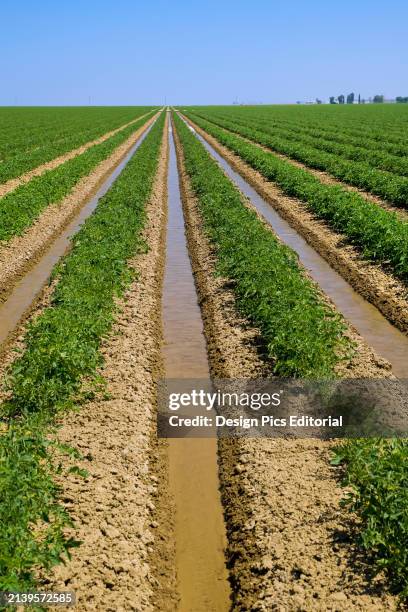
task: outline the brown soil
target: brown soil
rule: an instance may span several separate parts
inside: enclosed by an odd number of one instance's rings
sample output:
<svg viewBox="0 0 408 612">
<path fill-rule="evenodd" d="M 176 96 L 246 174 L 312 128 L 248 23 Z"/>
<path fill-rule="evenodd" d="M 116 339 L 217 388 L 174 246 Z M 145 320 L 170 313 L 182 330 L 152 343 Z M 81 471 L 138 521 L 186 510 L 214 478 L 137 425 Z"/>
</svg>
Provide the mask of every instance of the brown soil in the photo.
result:
<svg viewBox="0 0 408 612">
<path fill-rule="evenodd" d="M 63 501 L 74 519 L 75 527 L 72 534 L 84 542 L 72 555 L 72 560 L 65 565 L 58 566 L 43 586 L 53 590 L 74 590 L 78 594 L 77 610 L 175 610 L 174 556 L 171 519 L 172 509 L 168 494 L 167 445 L 156 437 L 156 380 L 162 372 L 161 347 L 161 292 L 166 212 L 166 175 L 168 159 L 167 137 L 162 146 L 160 163 L 151 200 L 148 206 L 148 215 L 145 237 L 150 248 L 147 254 L 137 256 L 131 263 L 139 276 L 118 304 L 120 311 L 111 334 L 102 349 L 105 361 L 102 373 L 106 381 L 109 398 L 102 397 L 83 405 L 80 412 L 67 414 L 62 420 L 59 439 L 78 448 L 85 457 L 78 464 L 90 474 L 85 480 L 72 474 L 63 480 Z"/>
<path fill-rule="evenodd" d="M 328 465 L 332 443 L 315 440 L 219 439 L 219 463 L 221 487 L 228 537 L 227 554 L 234 599 L 233 610 L 329 611 L 360 610 L 393 610 L 396 606 L 396 599 L 388 593 L 382 576 L 372 582 L 368 575 L 370 569 L 353 544 L 353 533 L 358 520 L 340 508 L 339 503 L 344 491 L 337 484 L 338 469 Z M 253 378 L 271 375 L 270 365 L 259 349 L 259 333 L 237 314 L 228 280 L 214 277 L 215 255 L 202 231 L 202 220 L 186 174 L 183 170 L 181 176 L 189 247 L 204 321 L 212 374 L 216 378 Z M 356 368 L 347 373 L 354 376 L 364 364 L 377 376 L 387 375 L 381 359 L 375 367 L 376 357 L 360 337 Z M 181 147 L 178 142 L 179 164 L 183 167 Z"/>
<path fill-rule="evenodd" d="M 54 169 L 65 162 L 83 153 L 90 148 L 105 141 L 115 134 L 150 114 L 151 113 L 147 113 L 127 123 L 114 130 L 107 133 L 95 140 L 90 141 L 71 151 L 55 158 L 50 161 L 39 166 L 18 177 L 11 179 L 0 185 L 0 198 L 12 191 L 21 185 L 28 182 L 33 178 L 39 176 L 49 170 Z"/>
<path fill-rule="evenodd" d="M 142 126 L 114 151 L 110 157 L 99 164 L 94 171 L 80 180 L 71 192 L 61 202 L 49 205 L 41 214 L 31 227 L 22 235 L 15 237 L 5 244 L 0 244 L 0 301 L 4 301 L 7 297 L 17 280 L 28 271 L 33 264 L 40 258 L 49 245 L 70 222 L 84 205 L 94 194 L 110 173 L 121 161 L 136 142 L 151 124 L 157 116 L 156 113 Z"/>
<path fill-rule="evenodd" d="M 254 170 L 245 162 L 190 120 L 183 116 L 214 149 L 227 160 L 230 165 L 241 174 L 250 185 L 287 220 L 292 227 L 338 272 L 343 276 L 352 287 L 366 299 L 377 307 L 384 316 L 403 332 L 408 333 L 408 298 L 407 287 L 400 281 L 378 266 L 363 259 L 357 249 L 350 245 L 346 244 L 345 236 L 333 231 L 322 221 L 315 218 L 301 201 L 285 196 L 279 188 L 267 180 L 258 172 Z"/>
</svg>

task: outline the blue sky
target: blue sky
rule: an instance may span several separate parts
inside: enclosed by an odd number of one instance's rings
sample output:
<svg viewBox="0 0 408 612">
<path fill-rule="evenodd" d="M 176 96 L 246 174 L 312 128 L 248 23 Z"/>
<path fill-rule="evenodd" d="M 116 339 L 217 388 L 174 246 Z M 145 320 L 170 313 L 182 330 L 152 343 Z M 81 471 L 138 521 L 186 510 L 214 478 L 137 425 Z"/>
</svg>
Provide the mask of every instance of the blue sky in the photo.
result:
<svg viewBox="0 0 408 612">
<path fill-rule="evenodd" d="M 68 0 L 0 0 L 0 104 L 156 104 L 165 103 L 201 104 L 243 102 L 284 103 L 355 92 L 365 97 L 379 93 L 391 97 L 408 94 L 408 3 L 404 0 L 342 0 L 338 2 L 327 0 L 280 1 L 272 0 L 196 1 Z"/>
</svg>

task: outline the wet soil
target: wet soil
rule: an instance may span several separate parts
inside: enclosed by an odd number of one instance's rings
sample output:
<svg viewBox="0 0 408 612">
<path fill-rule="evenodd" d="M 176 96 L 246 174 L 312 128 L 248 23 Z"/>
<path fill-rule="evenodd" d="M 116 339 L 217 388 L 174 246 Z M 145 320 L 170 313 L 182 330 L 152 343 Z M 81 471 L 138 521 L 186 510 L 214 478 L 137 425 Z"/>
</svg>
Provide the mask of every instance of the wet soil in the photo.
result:
<svg viewBox="0 0 408 612">
<path fill-rule="evenodd" d="M 224 553 L 226 538 L 219 488 L 216 438 L 169 438 L 170 491 L 175 505 L 175 534 L 179 603 L 177 609 L 181 612 L 227 611 L 230 606 L 229 586 Z M 168 181 L 169 204 L 166 249 L 166 262 L 163 289 L 163 318 L 164 340 L 163 352 L 166 378 L 174 379 L 189 378 L 209 380 L 210 376 L 206 344 L 200 310 L 185 237 L 183 212 L 180 197 L 177 161 L 172 132 L 170 127 L 170 157 Z"/>
<path fill-rule="evenodd" d="M 48 207 L 37 221 L 23 236 L 15 238 L 12 242 L 0 250 L 0 299 L 4 298 L 0 303 L 0 345 L 4 351 L 7 342 L 12 340 L 14 331 L 32 308 L 51 274 L 53 267 L 71 246 L 70 237 L 75 234 L 86 219 L 95 209 L 99 200 L 108 190 L 146 135 L 151 125 L 151 120 L 139 130 L 107 160 L 103 161 L 94 172 L 83 180 L 61 204 Z"/>
<path fill-rule="evenodd" d="M 307 273 L 358 333 L 379 355 L 390 363 L 394 374 L 402 378 L 408 378 L 408 337 L 389 323 L 385 317 L 350 286 L 298 233 L 243 179 L 239 173 L 234 171 L 224 158 L 213 149 L 210 144 L 205 141 L 203 137 L 198 135 L 203 144 L 220 165 L 225 173 L 239 188 L 245 196 L 245 206 L 254 209 L 266 226 L 270 226 L 278 238 L 291 247 L 298 254 L 300 263 L 306 268 Z M 364 367 L 361 371 L 361 377 L 370 376 L 366 369 L 368 359 L 364 359 Z M 354 360 L 350 368 L 355 372 L 356 364 Z M 374 373 L 379 364 L 378 360 L 374 365 Z"/>
<path fill-rule="evenodd" d="M 169 478 L 169 445 L 156 437 L 156 379 L 184 367 L 184 376 L 190 376 L 189 364 L 204 366 L 206 359 L 197 362 L 196 343 L 206 345 L 209 371 L 214 378 L 256 378 L 271 375 L 271 365 L 263 354 L 260 333 L 237 313 L 229 279 L 214 277 L 215 254 L 203 233 L 202 220 L 184 168 L 180 143 L 176 143 L 187 240 L 203 323 L 183 337 L 183 313 L 176 293 L 185 298 L 181 267 L 173 269 L 165 292 L 164 319 L 174 317 L 173 341 L 169 335 L 162 354 L 161 298 L 165 248 L 167 146 L 163 145 L 160 165 L 148 211 L 146 238 L 150 251 L 131 262 L 140 275 L 119 302 L 120 310 L 112 333 L 103 345 L 105 364 L 103 371 L 109 395 L 97 398 L 62 418 L 60 439 L 81 449 L 85 458 L 79 465 L 90 472 L 85 480 L 72 474 L 63 482 L 65 503 L 77 523 L 73 535 L 84 542 L 67 565 L 57 567 L 52 576 L 43 577 L 43 585 L 52 590 L 76 589 L 79 601 L 77 610 L 176 610 L 180 603 L 180 576 L 176 587 L 175 568 L 185 567 L 185 579 L 196 573 L 197 584 L 205 585 L 209 575 L 200 576 L 199 539 L 207 538 L 209 533 L 189 532 L 186 543 L 194 542 L 192 563 L 197 562 L 197 568 L 187 568 L 187 556 L 177 558 L 174 537 L 183 538 L 181 522 L 175 526 L 173 518 L 177 513 L 170 492 L 174 490 Z M 256 440 L 218 440 L 218 464 L 223 508 L 228 538 L 226 551 L 234 610 L 329 611 L 395 610 L 397 600 L 389 594 L 383 576 L 371 579 L 370 566 L 356 547 L 354 532 L 358 525 L 356 517 L 343 512 L 338 503 L 344 493 L 335 480 L 340 470 L 328 464 L 333 443 L 310 440 Z M 389 376 L 386 365 L 351 328 L 349 333 L 358 340 L 358 356 L 345 375 L 352 376 L 366 367 L 373 376 Z M 191 473 L 177 499 L 199 498 L 196 491 L 190 494 Z M 181 466 L 173 463 L 180 484 L 186 475 L 186 462 L 180 453 Z M 173 228 L 180 235 L 182 226 L 180 222 L 169 225 L 168 245 Z M 46 307 L 50 288 L 43 291 L 40 307 Z M 206 607 L 183 607 L 190 610 L 219 609 L 204 601 Z M 216 474 L 215 451 L 213 447 L 211 471 Z M 23 344 L 22 331 L 16 342 Z M 176 251 L 183 241 L 175 242 Z"/>
<path fill-rule="evenodd" d="M 323 184 L 332 185 L 337 185 L 348 191 L 351 191 L 359 194 L 367 200 L 387 210 L 394 212 L 403 220 L 408 220 L 408 210 L 403 209 L 371 193 L 342 181 L 336 178 L 327 172 L 313 168 L 299 161 L 247 138 L 244 136 L 236 134 L 242 139 L 257 146 L 261 149 L 276 156 L 285 161 L 298 168 L 305 170 L 320 180 Z M 226 128 L 221 128 L 227 132 L 234 133 Z"/>
<path fill-rule="evenodd" d="M 323 184 L 332 185 L 337 185 L 348 191 L 357 193 L 369 201 L 385 209 L 395 213 L 404 221 L 408 221 L 408 211 L 401 208 L 375 195 L 335 178 L 327 172 L 315 169 L 305 164 L 261 145 L 257 145 L 264 150 L 273 154 L 297 167 L 307 171 L 320 180 Z M 257 144 L 253 140 L 251 144 Z"/>
<path fill-rule="evenodd" d="M 0 302 L 7 298 L 18 279 L 26 273 L 48 250 L 51 244 L 70 222 L 75 228 L 75 218 L 89 201 L 104 192 L 104 183 L 109 184 L 113 177 L 117 175 L 117 167 L 123 168 L 134 146 L 159 115 L 155 114 L 142 126 L 114 151 L 112 155 L 98 165 L 94 171 L 79 181 L 70 194 L 64 198 L 61 202 L 50 205 L 44 210 L 30 228 L 20 236 L 16 236 L 8 242 L 0 244 Z M 80 223 L 87 216 L 85 211 L 83 216 L 78 218 Z M 94 205 L 90 204 L 89 213 L 93 211 Z"/>
</svg>

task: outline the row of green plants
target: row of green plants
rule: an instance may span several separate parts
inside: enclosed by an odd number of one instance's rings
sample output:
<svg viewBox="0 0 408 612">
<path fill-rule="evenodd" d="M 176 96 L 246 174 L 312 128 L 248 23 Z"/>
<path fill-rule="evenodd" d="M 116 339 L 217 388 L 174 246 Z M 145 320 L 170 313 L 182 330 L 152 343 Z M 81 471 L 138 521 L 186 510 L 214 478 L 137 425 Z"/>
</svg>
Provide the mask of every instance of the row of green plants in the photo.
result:
<svg viewBox="0 0 408 612">
<path fill-rule="evenodd" d="M 406 133 L 408 114 L 406 108 L 399 107 L 392 105 L 348 106 L 331 106 L 321 105 L 317 106 L 265 105 L 251 106 L 233 106 L 191 107 L 191 109 L 202 110 L 206 113 L 226 114 L 233 118 L 241 116 L 248 120 L 259 119 L 281 126 L 305 129 L 310 128 L 328 134 L 328 139 L 333 134 L 340 134 L 354 141 L 357 146 L 361 141 L 368 141 L 371 147 L 391 147 L 383 149 L 397 155 L 406 155 L 408 144 Z"/>
<path fill-rule="evenodd" d="M 199 204 L 206 231 L 216 250 L 217 260 L 217 273 L 232 280 L 239 308 L 262 332 L 268 354 L 273 361 L 276 374 L 283 376 L 330 376 L 335 366 L 348 350 L 343 334 L 344 328 L 343 322 L 324 301 L 313 283 L 299 266 L 297 256 L 292 250 L 281 243 L 252 210 L 244 206 L 241 194 L 179 117 L 175 116 L 176 127 L 183 147 L 186 169 Z"/>
<path fill-rule="evenodd" d="M 73 239 L 72 249 L 56 268 L 54 275 L 56 282 L 50 305 L 30 324 L 25 340 L 25 349 L 10 368 L 7 377 L 8 400 L 1 405 L 0 440 L 0 590 L 24 590 L 35 588 L 35 573 L 41 568 L 48 570 L 63 559 L 78 542 L 65 536 L 64 530 L 71 519 L 59 502 L 60 489 L 55 480 L 63 471 L 60 455 L 64 451 L 76 456 L 75 450 L 57 444 L 54 426 L 64 411 L 83 403 L 99 389 L 103 393 L 103 383 L 98 371 L 103 362 L 100 350 L 102 340 L 109 334 L 116 312 L 116 300 L 135 277 L 127 261 L 148 248 L 141 235 L 146 219 L 145 207 L 152 190 L 163 135 L 164 113 L 160 117 L 114 184 L 100 201 L 96 210 Z"/>
<path fill-rule="evenodd" d="M 239 309 L 259 327 L 267 343 L 270 356 L 276 359 L 276 370 L 280 375 L 309 377 L 334 376 L 333 369 L 339 354 L 338 346 L 343 328 L 339 318 L 325 310 L 315 289 L 303 276 L 293 253 L 273 236 L 252 212 L 244 207 L 239 193 L 199 142 L 180 120 L 176 118 L 177 131 L 183 146 L 186 168 L 199 204 L 206 231 L 216 250 L 218 274 L 231 278 Z M 360 544 L 372 559 L 374 568 L 387 571 L 392 585 L 405 599 L 408 594 L 408 442 L 404 440 L 367 439 L 347 441 L 337 447 L 332 463 L 345 465 L 343 485 L 348 488 L 343 503 L 361 517 Z"/>
<path fill-rule="evenodd" d="M 333 139 L 323 132 L 317 130 L 311 131 L 291 126 L 290 128 L 285 125 L 270 122 L 266 119 L 262 120 L 255 117 L 250 119 L 239 116 L 218 115 L 222 120 L 227 119 L 229 122 L 246 127 L 249 126 L 257 130 L 285 140 L 294 141 L 298 143 L 331 153 L 342 158 L 357 161 L 361 161 L 372 167 L 399 175 L 404 176 L 408 176 L 408 159 L 388 153 L 383 149 L 379 150 L 363 147 L 361 141 L 356 145 L 351 144 L 344 136 L 344 142 L 340 142 L 335 138 Z M 408 155 L 408 148 L 405 154 Z"/>
<path fill-rule="evenodd" d="M 379 571 L 386 570 L 391 580 L 391 586 L 400 594 L 401 600 L 407 600 L 408 596 L 408 441 L 404 439 L 361 439 L 344 442 L 336 449 L 332 464 L 337 465 L 341 464 L 346 468 L 343 484 L 348 489 L 343 503 L 350 511 L 358 514 L 362 521 L 360 543 L 372 559 Z"/>
<path fill-rule="evenodd" d="M 357 134 L 347 128 L 341 120 L 335 123 L 327 125 L 317 121 L 309 122 L 297 117 L 276 116 L 272 109 L 268 112 L 262 112 L 261 107 L 256 110 L 227 107 L 218 107 L 201 109 L 195 106 L 194 111 L 204 110 L 207 118 L 219 116 L 232 121 L 237 121 L 247 124 L 260 124 L 283 130 L 287 133 L 293 135 L 298 134 L 310 136 L 316 139 L 322 138 L 332 142 L 348 145 L 372 152 L 387 153 L 393 159 L 408 156 L 408 140 L 401 140 L 397 143 L 386 141 L 389 133 L 385 128 L 381 131 L 382 140 L 375 138 L 364 130 Z"/>
<path fill-rule="evenodd" d="M 381 138 L 375 138 L 371 135 L 367 135 L 363 129 L 358 135 L 345 127 L 341 122 L 330 127 L 328 126 L 323 127 L 318 124 L 311 125 L 307 124 L 303 124 L 299 125 L 295 123 L 287 122 L 283 125 L 279 124 L 286 129 L 296 131 L 298 130 L 302 133 L 307 134 L 316 138 L 324 138 L 328 140 L 357 147 L 371 151 L 382 152 L 386 152 L 394 157 L 404 157 L 408 155 L 408 142 L 401 139 L 398 143 L 387 141 L 388 133 L 385 128 L 380 132 Z"/>
<path fill-rule="evenodd" d="M 348 134 L 354 134 L 358 136 L 368 136 L 379 141 L 384 140 L 385 132 L 390 142 L 407 144 L 405 129 L 408 123 L 408 115 L 406 109 L 391 105 L 359 105 L 355 106 L 337 107 L 324 106 L 299 109 L 294 108 L 292 117 L 299 116 L 305 123 L 318 125 L 324 127 L 331 127 L 343 130 Z"/>
<path fill-rule="evenodd" d="M 58 140 L 65 137 L 70 133 L 96 129 L 104 130 L 104 126 L 109 125 L 119 127 L 133 118 L 137 118 L 139 109 L 135 107 L 96 107 L 1 107 L 0 112 L 0 157 L 2 161 L 18 153 L 42 146 L 51 140 Z"/>
<path fill-rule="evenodd" d="M 129 136 L 143 125 L 149 119 L 145 117 L 140 119 L 130 126 L 118 132 L 102 143 L 93 146 L 83 153 L 67 161 L 56 168 L 45 173 L 20 186 L 0 199 L 0 241 L 7 241 L 15 236 L 23 233 L 38 217 L 47 206 L 59 202 L 71 192 L 80 179 L 86 176 L 101 162 L 111 155 L 116 148 L 124 142 Z"/>
<path fill-rule="evenodd" d="M 272 150 L 283 154 L 303 163 L 312 168 L 322 170 L 347 183 L 367 191 L 401 207 L 408 207 L 408 178 L 387 171 L 374 168 L 367 162 L 349 160 L 340 156 L 320 150 L 303 143 L 301 139 L 293 141 L 285 135 L 274 134 L 264 129 L 256 129 L 248 125 L 241 125 L 236 122 L 213 117 L 212 121 L 217 125 L 247 138 Z M 199 117 L 206 117 L 203 113 Z"/>
<path fill-rule="evenodd" d="M 358 247 L 364 257 L 382 264 L 404 281 L 408 281 L 408 224 L 400 219 L 396 213 L 384 209 L 368 201 L 357 193 L 348 191 L 340 186 L 323 184 L 306 170 L 299 168 L 252 143 L 203 119 L 197 115 L 187 111 L 186 115 L 233 152 L 238 155 L 266 178 L 279 186 L 285 194 L 296 197 L 305 203 L 308 208 L 320 218 L 325 220 L 337 231 L 341 232 L 354 245 Z"/>
<path fill-rule="evenodd" d="M 102 108 L 83 109 L 79 108 L 59 109 L 0 109 L 0 184 L 18 176 L 36 167 L 53 159 L 128 123 L 151 111 L 152 107 L 137 107 L 131 108 L 108 107 Z"/>
</svg>

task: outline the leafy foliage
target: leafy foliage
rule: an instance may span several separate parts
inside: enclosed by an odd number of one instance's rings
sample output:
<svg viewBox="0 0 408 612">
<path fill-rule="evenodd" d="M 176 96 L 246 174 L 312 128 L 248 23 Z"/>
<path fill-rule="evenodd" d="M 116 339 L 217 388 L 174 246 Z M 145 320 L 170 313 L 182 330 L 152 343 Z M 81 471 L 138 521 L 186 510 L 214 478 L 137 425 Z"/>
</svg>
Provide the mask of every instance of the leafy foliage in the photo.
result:
<svg viewBox="0 0 408 612">
<path fill-rule="evenodd" d="M 408 440 L 370 439 L 348 441 L 338 446 L 332 462 L 335 465 L 344 464 L 346 468 L 344 485 L 351 489 L 343 503 L 352 511 L 358 513 L 362 520 L 361 544 L 370 555 L 380 570 L 387 570 L 394 586 L 405 600 L 408 595 Z M 293 167 L 286 162 L 203 119 L 194 114 L 194 120 L 221 142 L 239 155 L 270 180 L 274 180 L 284 191 L 301 199 L 319 216 L 329 221 L 336 229 L 340 229 L 356 244 L 362 248 L 365 255 L 388 264 L 392 263 L 394 270 L 406 281 L 408 277 L 407 255 L 408 251 L 408 225 L 401 222 L 395 215 L 365 201 L 358 194 L 351 194 L 337 187 L 326 187 L 306 172 Z"/>
<path fill-rule="evenodd" d="M 72 190 L 79 180 L 87 175 L 102 161 L 106 158 L 135 131 L 143 125 L 148 119 L 144 118 L 117 133 L 102 143 L 95 145 L 83 153 L 66 162 L 54 169 L 46 172 L 40 176 L 33 179 L 0 199 L 0 241 L 8 241 L 14 236 L 20 234 L 30 226 L 38 216 L 48 205 L 59 202 Z"/>
<path fill-rule="evenodd" d="M 42 414 L 29 417 L 22 423 L 18 421 L 10 424 L 6 433 L 0 437 L 0 579 L 0 590 L 27 590 L 33 586 L 32 568 L 40 566 L 48 570 L 61 560 L 64 555 L 69 556 L 70 549 L 78 545 L 76 539 L 63 537 L 63 529 L 72 524 L 69 515 L 57 501 L 60 490 L 54 481 L 54 476 L 62 473 L 62 468 L 53 457 L 56 445 L 44 436 L 46 420 Z"/>
<path fill-rule="evenodd" d="M 406 136 L 406 131 L 408 120 L 408 109 L 400 106 L 388 105 L 375 106 L 371 105 L 333 106 L 328 105 L 316 106 L 297 106 L 283 105 L 263 106 L 243 107 L 192 107 L 188 109 L 209 119 L 214 119 L 219 116 L 235 121 L 239 120 L 248 125 L 255 123 L 261 123 L 270 127 L 283 128 L 289 132 L 308 133 L 317 137 L 321 136 L 330 140 L 363 147 L 368 150 L 386 151 L 399 156 L 406 157 L 408 153 L 408 140 Z"/>
<path fill-rule="evenodd" d="M 264 125 L 258 129 L 250 124 L 245 125 L 223 119 L 217 118 L 213 121 L 219 125 L 248 138 L 273 150 L 282 153 L 311 167 L 328 172 L 333 176 L 345 182 L 370 192 L 400 206 L 404 207 L 408 205 L 408 177 L 396 173 L 408 174 L 408 167 L 405 159 L 392 160 L 389 155 L 379 153 L 375 154 L 353 149 L 349 146 L 337 144 L 321 140 L 317 142 L 307 136 L 291 138 L 283 131 L 272 130 Z M 376 169 L 376 165 L 387 169 Z"/>
<path fill-rule="evenodd" d="M 106 133 L 120 127 L 146 113 L 151 111 L 151 107 L 62 107 L 58 108 L 46 107 L 2 107 L 0 111 L 0 183 L 19 176 L 35 167 L 101 136 Z"/>
<path fill-rule="evenodd" d="M 288 155 L 302 161 L 306 150 L 315 149 L 322 150 L 341 158 L 341 162 L 348 160 L 363 162 L 366 173 L 372 168 L 383 170 L 397 175 L 408 176 L 408 160 L 404 157 L 388 152 L 374 140 L 376 146 L 372 147 L 374 142 L 356 138 L 352 143 L 350 137 L 338 132 L 327 132 L 319 128 L 304 127 L 285 122 L 274 123 L 256 116 L 249 119 L 241 115 L 217 114 L 204 114 L 204 118 L 211 119 L 214 123 L 246 136 L 241 130 L 250 128 L 251 132 L 248 132 L 248 137 L 263 144 Z M 337 171 L 337 166 L 333 169 L 331 164 L 325 169 L 331 172 Z M 319 164 L 323 163 L 325 159 L 329 159 L 332 163 L 333 158 L 319 158 Z M 371 185 L 365 184 L 365 188 L 369 189 Z M 311 154 L 318 154 L 316 150 Z M 377 175 L 386 177 L 389 175 Z M 361 170 L 362 166 L 357 166 Z M 362 180 L 361 176 L 358 180 Z"/>
<path fill-rule="evenodd" d="M 50 434 L 55 414 L 67 408 L 80 398 L 81 385 L 85 379 L 98 381 L 97 369 L 103 363 L 99 349 L 102 339 L 109 333 L 115 313 L 115 297 L 122 295 L 132 276 L 126 260 L 147 248 L 140 235 L 145 222 L 144 206 L 150 194 L 157 166 L 164 121 L 163 114 L 118 178 L 73 240 L 73 249 L 57 268 L 58 282 L 50 305 L 30 326 L 26 339 L 26 349 L 13 365 L 9 374 L 10 399 L 2 406 L 4 429 L 0 441 L 0 589 L 23 590 L 34 584 L 33 569 L 38 566 L 48 568 L 59 561 L 76 542 L 65 538 L 63 529 L 70 521 L 58 501 L 59 490 L 53 479 L 61 468 L 55 464 L 50 447 Z"/>
<path fill-rule="evenodd" d="M 186 169 L 190 177 L 193 190 L 197 196 L 207 233 L 217 252 L 217 272 L 233 281 L 238 307 L 256 325 L 260 328 L 267 345 L 270 357 L 274 360 L 276 373 L 283 376 L 331 376 L 345 342 L 343 337 L 344 323 L 324 302 L 315 286 L 306 276 L 299 266 L 296 254 L 278 240 L 253 211 L 244 206 L 240 193 L 180 119 L 176 115 L 175 120 L 184 151 Z"/>
<path fill-rule="evenodd" d="M 408 474 L 407 466 L 408 460 L 408 441 L 399 439 L 390 440 L 384 439 L 349 441 L 339 447 L 333 460 L 335 464 L 343 462 L 347 465 L 344 485 L 350 487 L 351 491 L 346 498 L 346 505 L 361 516 L 363 523 L 361 538 L 362 545 L 376 560 L 378 568 L 388 570 L 395 586 L 404 598 L 408 597 Z"/>
<path fill-rule="evenodd" d="M 408 280 L 408 224 L 400 219 L 397 214 L 386 210 L 366 200 L 357 193 L 350 192 L 336 185 L 325 185 L 307 171 L 293 166 L 288 162 L 229 132 L 209 122 L 194 115 L 194 121 L 266 177 L 277 184 L 286 194 L 299 198 L 319 217 L 325 220 L 336 230 L 343 233 L 353 245 L 359 247 L 364 257 L 377 261 L 391 267 L 396 275 L 404 280 Z"/>
</svg>

